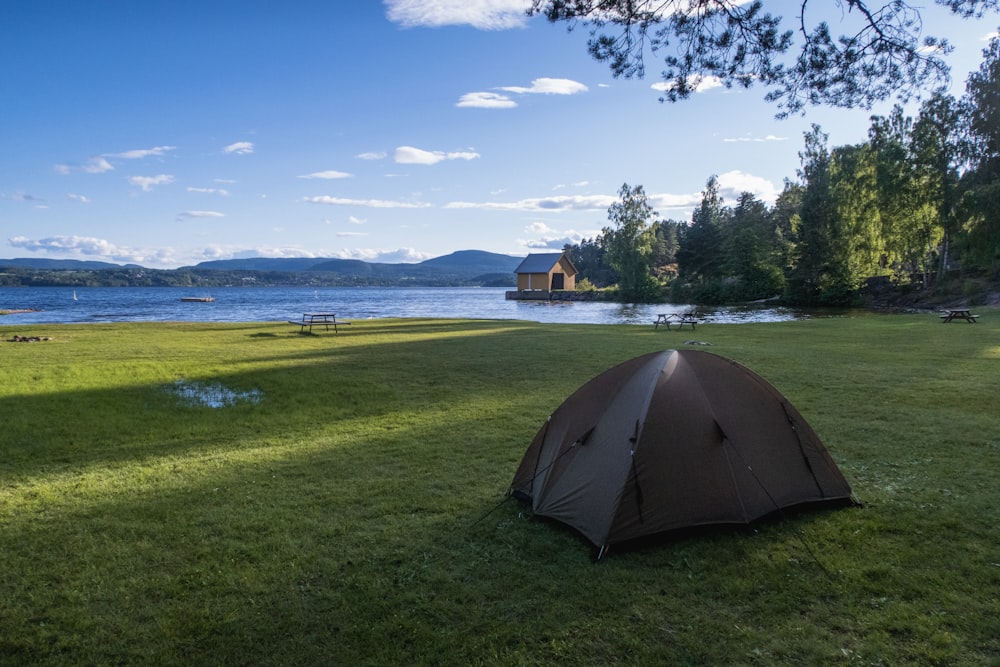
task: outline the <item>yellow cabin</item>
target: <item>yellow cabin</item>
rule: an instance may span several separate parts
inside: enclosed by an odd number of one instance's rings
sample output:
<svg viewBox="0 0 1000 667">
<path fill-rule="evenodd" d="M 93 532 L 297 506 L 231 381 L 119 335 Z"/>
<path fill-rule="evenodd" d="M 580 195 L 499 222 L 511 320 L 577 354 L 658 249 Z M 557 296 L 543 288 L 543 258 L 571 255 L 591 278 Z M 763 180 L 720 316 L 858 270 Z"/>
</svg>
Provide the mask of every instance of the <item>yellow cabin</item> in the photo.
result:
<svg viewBox="0 0 1000 667">
<path fill-rule="evenodd" d="M 547 291 L 564 290 L 571 291 L 575 290 L 575 276 L 579 272 L 565 253 L 546 253 L 544 254 L 529 254 L 515 270 L 517 277 L 517 290 L 522 291 Z"/>
</svg>

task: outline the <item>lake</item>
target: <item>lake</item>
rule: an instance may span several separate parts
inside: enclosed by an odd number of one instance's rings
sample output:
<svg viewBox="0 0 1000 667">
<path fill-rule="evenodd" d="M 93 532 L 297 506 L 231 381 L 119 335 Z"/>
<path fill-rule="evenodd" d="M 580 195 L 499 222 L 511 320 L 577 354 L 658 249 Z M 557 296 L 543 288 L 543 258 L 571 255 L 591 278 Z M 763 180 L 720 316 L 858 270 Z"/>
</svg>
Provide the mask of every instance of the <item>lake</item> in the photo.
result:
<svg viewBox="0 0 1000 667">
<path fill-rule="evenodd" d="M 48 287 L 0 288 L 0 310 L 30 309 L 37 312 L 17 313 L 0 316 L 0 325 L 150 321 L 258 322 L 297 319 L 305 312 L 332 312 L 347 320 L 391 318 L 444 318 L 522 320 L 546 323 L 651 325 L 657 313 L 686 312 L 694 310 L 695 306 L 680 304 L 652 304 L 630 305 L 594 302 L 543 302 L 509 301 L 505 299 L 506 288 L 324 288 L 238 287 L 213 289 L 210 293 L 181 288 L 159 287 L 108 287 L 86 288 Z M 802 317 L 800 313 L 784 308 L 745 308 L 697 308 L 700 321 L 722 323 L 785 321 Z M 181 297 L 214 297 L 213 302 L 182 302 Z"/>
</svg>

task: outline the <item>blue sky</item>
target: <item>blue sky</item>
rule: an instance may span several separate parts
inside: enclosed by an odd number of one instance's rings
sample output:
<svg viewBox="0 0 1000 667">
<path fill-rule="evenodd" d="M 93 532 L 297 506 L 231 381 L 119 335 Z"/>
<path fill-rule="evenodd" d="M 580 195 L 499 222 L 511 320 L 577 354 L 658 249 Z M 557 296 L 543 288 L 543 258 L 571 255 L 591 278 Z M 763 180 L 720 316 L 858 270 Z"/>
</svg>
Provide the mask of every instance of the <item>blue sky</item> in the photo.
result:
<svg viewBox="0 0 1000 667">
<path fill-rule="evenodd" d="M 888 113 L 891 103 L 872 111 L 812 108 L 806 116 L 777 121 L 761 90 L 708 89 L 679 104 L 659 103 L 657 62 L 650 59 L 646 80 L 619 81 L 585 53 L 586 32 L 523 17 L 523 0 L 192 1 L 94 1 L 5 0 L 0 6 L 0 256 L 90 259 L 166 268 L 237 257 L 339 257 L 392 262 L 417 261 L 468 248 L 517 255 L 554 249 L 598 234 L 622 183 L 643 185 L 660 217 L 687 220 L 709 176 L 717 174 L 728 203 L 746 189 L 771 203 L 786 177 L 794 180 L 804 131 L 817 122 L 836 146 L 865 140 L 871 113 Z M 961 95 L 967 73 L 977 67 L 996 19 L 961 22 L 925 13 L 926 31 L 953 41 L 953 95 Z"/>
</svg>

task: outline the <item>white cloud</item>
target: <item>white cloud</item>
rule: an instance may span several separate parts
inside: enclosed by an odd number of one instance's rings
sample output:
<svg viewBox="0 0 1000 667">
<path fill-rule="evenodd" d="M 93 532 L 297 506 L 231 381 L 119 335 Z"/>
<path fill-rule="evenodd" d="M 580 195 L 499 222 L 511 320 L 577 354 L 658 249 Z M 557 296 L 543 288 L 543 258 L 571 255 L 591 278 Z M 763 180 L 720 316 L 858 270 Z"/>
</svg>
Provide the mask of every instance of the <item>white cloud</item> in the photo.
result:
<svg viewBox="0 0 1000 667">
<path fill-rule="evenodd" d="M 68 199 L 82 203 L 90 203 L 90 200 L 86 196 L 78 194 L 71 193 L 66 195 Z"/>
<path fill-rule="evenodd" d="M 387 10 L 388 19 L 405 27 L 438 27 L 450 25 L 468 25 L 483 30 L 501 30 L 525 26 L 527 19 L 526 11 L 531 5 L 530 0 L 384 0 Z"/>
<path fill-rule="evenodd" d="M 695 93 L 702 93 L 716 88 L 723 87 L 722 81 L 719 77 L 713 76 L 706 76 L 692 75 L 688 83 L 692 86 Z M 668 92 L 676 87 L 672 81 L 666 82 L 658 82 L 651 85 L 651 88 L 659 92 Z"/>
<path fill-rule="evenodd" d="M 199 210 L 190 210 L 178 214 L 177 220 L 183 220 L 193 218 L 221 218 L 226 216 L 223 213 L 215 211 Z"/>
<path fill-rule="evenodd" d="M 701 193 L 679 194 L 651 194 L 647 195 L 649 204 L 659 213 L 670 210 L 675 210 L 688 211 L 699 205 L 701 201 Z"/>
<path fill-rule="evenodd" d="M 519 105 L 508 96 L 496 93 L 486 92 L 474 92 L 463 95 L 456 104 L 457 107 L 468 108 L 513 108 Z"/>
<path fill-rule="evenodd" d="M 177 149 L 173 146 L 160 146 L 149 149 L 140 149 L 127 151 L 119 153 L 115 153 L 105 154 L 105 157 L 124 159 L 138 159 L 151 156 L 161 156 L 168 152 Z"/>
<path fill-rule="evenodd" d="M 115 251 L 116 247 L 104 240 L 90 237 L 64 236 L 57 236 L 38 239 L 30 239 L 21 235 L 8 239 L 8 244 L 13 247 L 22 248 L 34 252 L 61 252 L 70 251 L 88 255 L 107 255 Z"/>
<path fill-rule="evenodd" d="M 240 142 L 236 142 L 223 148 L 223 152 L 227 154 L 245 155 L 254 153 L 255 146 L 252 142 L 242 141 Z"/>
<path fill-rule="evenodd" d="M 780 193 L 780 189 L 766 179 L 742 172 L 737 170 L 718 175 L 719 191 L 727 201 L 733 202 L 744 192 L 749 192 L 768 204 L 772 204 Z"/>
<path fill-rule="evenodd" d="M 516 211 L 532 213 L 559 213 L 569 211 L 600 211 L 605 214 L 611 205 L 620 200 L 616 195 L 562 195 L 505 202 L 471 202 L 455 201 L 444 204 L 443 209 L 476 209 L 492 211 Z M 764 179 L 734 171 L 719 176 L 720 188 L 727 188 L 726 197 L 730 196 L 730 191 L 740 188 L 738 192 L 745 190 L 753 192 L 762 199 L 772 201 L 776 191 L 770 183 Z M 673 210 L 690 210 L 701 202 L 701 193 L 677 194 L 661 193 L 663 194 L 647 194 L 648 203 L 658 212 Z M 535 223 L 540 231 L 544 223 Z M 566 231 L 557 233 L 565 235 Z"/>
<path fill-rule="evenodd" d="M 923 44 L 916 49 L 916 52 L 922 55 L 946 55 L 944 47 L 940 44 L 930 45 Z"/>
<path fill-rule="evenodd" d="M 358 218 L 352 215 L 348 217 L 347 222 L 351 224 L 358 225 L 362 225 L 367 223 L 367 220 Z"/>
<path fill-rule="evenodd" d="M 102 156 L 93 156 L 81 165 L 65 164 L 58 164 L 54 165 L 54 170 L 58 173 L 64 175 L 68 175 L 75 172 L 80 172 L 90 174 L 99 174 L 114 170 L 114 167 Z"/>
<path fill-rule="evenodd" d="M 532 240 L 518 240 L 519 245 L 531 250 L 562 250 L 568 244 L 578 244 L 581 239 L 568 236 L 538 239 Z"/>
<path fill-rule="evenodd" d="M 277 258 L 306 258 L 325 257 L 330 256 L 324 250 L 312 251 L 297 247 L 281 246 L 277 247 L 267 246 L 258 246 L 253 248 L 229 249 L 218 246 L 210 246 L 203 249 L 200 254 L 205 259 L 237 259 L 262 257 Z"/>
<path fill-rule="evenodd" d="M 335 235 L 337 237 L 363 237 L 368 236 L 368 232 L 360 232 L 344 231 L 336 232 Z"/>
<path fill-rule="evenodd" d="M 403 202 L 387 200 L 364 200 L 332 197 L 325 195 L 321 196 L 310 197 L 303 199 L 308 203 L 348 206 L 355 206 L 377 208 L 404 208 L 409 209 L 424 208 L 428 208 L 432 205 L 425 203 L 407 202 Z"/>
<path fill-rule="evenodd" d="M 533 80 L 530 87 L 519 87 L 515 86 L 505 87 L 501 87 L 500 90 L 520 94 L 546 94 L 571 95 L 586 92 L 588 89 L 586 85 L 569 79 L 544 77 Z"/>
<path fill-rule="evenodd" d="M 91 174 L 99 174 L 114 170 L 114 166 L 109 162 L 108 158 L 133 160 L 151 156 L 161 156 L 169 151 L 176 150 L 174 146 L 159 146 L 148 149 L 139 149 L 126 151 L 118 153 L 106 153 L 92 157 L 82 164 L 78 165 L 70 164 L 54 164 L 54 169 L 58 174 L 67 175 L 76 172 Z"/>
<path fill-rule="evenodd" d="M 225 197 L 231 196 L 228 190 L 220 188 L 212 188 L 192 187 L 188 187 L 186 191 L 194 193 L 215 194 Z"/>
<path fill-rule="evenodd" d="M 588 195 L 584 196 L 561 196 L 525 199 L 512 202 L 450 202 L 443 208 L 456 209 L 476 209 L 506 211 L 549 212 L 605 210 L 618 199 L 614 196 L 608 195 Z"/>
<path fill-rule="evenodd" d="M 557 191 L 563 189 L 570 187 L 581 188 L 586 187 L 590 185 L 589 181 L 583 180 L 585 181 L 579 181 L 569 184 L 556 184 L 552 189 Z"/>
<path fill-rule="evenodd" d="M 259 246 L 252 248 L 231 248 L 215 245 L 202 248 L 198 256 L 198 261 L 220 259 L 266 257 L 273 258 L 323 258 L 360 259 L 368 261 L 398 263 L 416 263 L 434 256 L 429 254 L 420 252 L 412 248 L 400 248 L 395 250 L 373 249 L 343 249 L 336 251 L 321 249 L 306 250 L 296 246 L 281 246 L 277 247 Z"/>
<path fill-rule="evenodd" d="M 354 175 L 349 173 L 333 170 L 327 170 L 299 176 L 297 178 L 306 179 L 323 179 L 328 180 L 350 178 Z"/>
<path fill-rule="evenodd" d="M 114 168 L 104 157 L 98 156 L 89 159 L 81 168 L 85 173 L 94 174 L 104 173 L 113 170 Z"/>
<path fill-rule="evenodd" d="M 128 182 L 132 185 L 139 187 L 144 191 L 149 192 L 153 186 L 163 185 L 172 183 L 174 179 L 171 175 L 162 174 L 155 176 L 134 176 L 128 178 Z"/>
<path fill-rule="evenodd" d="M 544 77 L 542 78 L 534 79 L 529 87 L 517 86 L 499 87 L 501 91 L 522 95 L 535 94 L 558 95 L 572 95 L 588 91 L 587 85 L 569 79 Z M 467 108 L 513 108 L 519 105 L 507 95 L 489 92 L 472 92 L 462 96 L 456 106 Z"/>
<path fill-rule="evenodd" d="M 536 222 L 531 224 L 527 227 L 527 231 L 534 234 L 551 234 L 558 232 L 544 223 L 540 222 Z"/>
<path fill-rule="evenodd" d="M 780 137 L 773 135 L 766 135 L 768 136 L 760 137 L 747 136 L 728 138 L 724 138 L 722 142 L 729 143 L 761 143 L 781 141 L 786 141 L 788 137 Z"/>
<path fill-rule="evenodd" d="M 346 259 L 360 259 L 371 262 L 398 263 L 416 263 L 433 257 L 434 255 L 418 251 L 412 248 L 401 248 L 394 250 L 372 249 L 344 249 L 334 255 L 339 258 Z"/>
<path fill-rule="evenodd" d="M 588 232 L 579 232 L 575 230 L 556 230 L 541 222 L 536 222 L 531 224 L 526 228 L 526 232 L 537 237 L 533 239 L 523 239 L 518 241 L 519 245 L 529 249 L 543 249 L 560 250 L 567 244 L 578 244 L 585 238 L 595 238 L 601 234 L 600 230 L 592 230 Z"/>
<path fill-rule="evenodd" d="M 21 236 L 8 239 L 8 244 L 13 247 L 22 248 L 29 251 L 51 254 L 61 257 L 68 255 L 75 257 L 84 257 L 119 263 L 132 263 L 150 266 L 177 266 L 172 247 L 149 250 L 118 246 L 106 240 L 92 237 L 68 236 L 56 236 L 39 239 L 31 239 Z"/>
<path fill-rule="evenodd" d="M 394 156 L 395 163 L 404 164 L 415 164 L 432 165 L 447 160 L 454 160 L 458 159 L 469 160 L 475 159 L 481 157 L 478 153 L 470 151 L 456 152 L 428 151 L 408 146 L 401 146 L 396 149 Z"/>
<path fill-rule="evenodd" d="M 365 152 L 355 156 L 360 159 L 373 161 L 374 160 L 380 160 L 386 158 L 387 154 L 384 152 Z"/>
</svg>

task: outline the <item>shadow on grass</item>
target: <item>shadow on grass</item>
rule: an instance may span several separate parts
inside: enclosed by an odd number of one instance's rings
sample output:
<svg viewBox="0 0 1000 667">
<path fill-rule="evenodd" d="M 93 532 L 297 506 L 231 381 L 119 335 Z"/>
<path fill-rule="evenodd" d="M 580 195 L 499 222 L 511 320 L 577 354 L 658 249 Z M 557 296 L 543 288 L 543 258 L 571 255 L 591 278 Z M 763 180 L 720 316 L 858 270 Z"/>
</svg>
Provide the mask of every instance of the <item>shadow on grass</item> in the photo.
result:
<svg viewBox="0 0 1000 667">
<path fill-rule="evenodd" d="M 585 330 L 559 334 L 522 323 L 482 322 L 455 324 L 429 320 L 380 323 L 333 336 L 300 337 L 295 331 L 285 336 L 258 328 L 234 348 L 232 337 L 219 340 L 217 348 L 203 347 L 168 364 L 163 359 L 138 349 L 134 383 L 107 389 L 67 389 L 55 393 L 10 395 L 0 398 L 0 414 L 7 416 L 0 467 L 23 478 L 56 465 L 69 468 L 175 456 L 206 448 L 221 451 L 262 444 L 335 440 L 339 424 L 350 424 L 354 446 L 364 446 L 366 421 L 377 430 L 392 427 L 402 414 L 432 412 L 452 430 L 472 431 L 477 414 L 464 414 L 459 407 L 477 402 L 490 406 L 475 411 L 497 413 L 531 407 L 524 397 L 536 390 L 543 374 L 557 374 L 553 385 L 568 387 L 561 397 L 555 390 L 547 405 L 538 405 L 530 421 L 539 423 L 568 393 L 569 387 L 596 374 L 606 362 L 580 356 L 593 343 Z M 260 404 L 237 404 L 218 409 L 186 404 L 172 391 L 177 380 L 217 384 L 235 392 L 260 392 Z M 163 377 L 161 381 L 149 382 L 148 375 Z M 122 363 L 133 363 L 127 352 Z"/>
<path fill-rule="evenodd" d="M 626 653 L 637 660 L 719 662 L 730 648 L 703 641 L 705 633 L 732 640 L 734 623 L 749 623 L 757 605 L 780 607 L 795 617 L 838 593 L 836 586 L 816 585 L 817 567 L 790 558 L 802 556 L 792 537 L 773 525 L 760 532 L 708 531 L 630 550 L 592 565 L 588 546 L 570 531 L 526 519 L 516 501 L 499 502 L 515 467 L 511 454 L 523 445 L 445 447 L 421 457 L 416 449 L 440 433 L 427 426 L 404 429 L 371 441 L 361 457 L 357 449 L 301 452 L 290 458 L 190 470 L 198 461 L 150 474 L 147 486 L 81 503 L 45 508 L 32 516 L 10 517 L 3 532 L 5 567 L 0 579 L 7 603 L 0 612 L 0 658 L 96 663 L 355 664 L 471 663 L 491 654 L 497 663 L 591 660 L 602 664 Z"/>
</svg>

